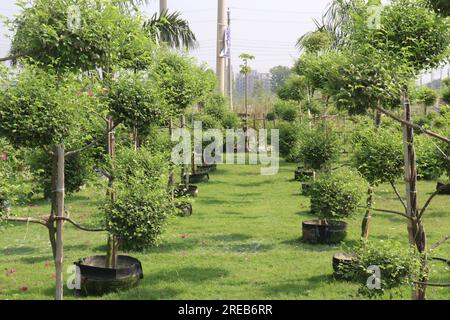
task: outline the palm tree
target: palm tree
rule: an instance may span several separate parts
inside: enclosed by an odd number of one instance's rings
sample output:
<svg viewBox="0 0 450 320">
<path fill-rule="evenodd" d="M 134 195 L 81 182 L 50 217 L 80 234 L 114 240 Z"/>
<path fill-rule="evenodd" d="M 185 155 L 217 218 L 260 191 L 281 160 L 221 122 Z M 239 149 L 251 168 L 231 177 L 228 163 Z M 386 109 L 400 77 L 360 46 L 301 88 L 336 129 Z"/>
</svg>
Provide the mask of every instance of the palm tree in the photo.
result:
<svg viewBox="0 0 450 320">
<path fill-rule="evenodd" d="M 190 49 L 195 48 L 197 44 L 196 36 L 190 28 L 188 21 L 183 19 L 179 12 L 168 13 L 170 12 L 166 11 L 160 14 L 156 13 L 152 16 L 153 17 L 144 23 L 144 29 L 146 29 L 151 37 L 156 41 L 160 43 L 165 43 L 173 48 L 179 49 L 183 48 Z"/>
</svg>

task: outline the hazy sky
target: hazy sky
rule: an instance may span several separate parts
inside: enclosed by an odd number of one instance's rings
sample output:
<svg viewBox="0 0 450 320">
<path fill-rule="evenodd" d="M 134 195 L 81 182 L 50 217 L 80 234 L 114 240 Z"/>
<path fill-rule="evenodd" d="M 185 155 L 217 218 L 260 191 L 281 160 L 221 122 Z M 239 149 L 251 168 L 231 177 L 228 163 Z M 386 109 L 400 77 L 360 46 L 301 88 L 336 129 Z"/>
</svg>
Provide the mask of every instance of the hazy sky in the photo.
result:
<svg viewBox="0 0 450 320">
<path fill-rule="evenodd" d="M 240 62 L 238 56 L 243 52 L 252 54 L 256 56 L 256 60 L 252 62 L 252 67 L 260 72 L 266 72 L 272 67 L 278 65 L 292 65 L 294 60 L 298 57 L 298 52 L 295 47 L 296 40 L 304 33 L 314 29 L 313 18 L 319 18 L 326 8 L 330 0 L 226 0 L 227 6 L 231 9 L 232 25 L 232 56 L 234 71 L 238 70 Z M 201 61 L 206 62 L 215 70 L 216 40 L 217 0 L 168 0 L 169 10 L 181 12 L 184 18 L 188 20 L 199 41 L 200 47 L 191 53 Z M 0 0 L 0 15 L 11 17 L 18 11 L 14 4 L 17 0 Z M 9 49 L 9 39 L 3 35 L 8 31 L 0 25 L 0 56 L 5 56 Z M 149 4 L 145 6 L 144 10 L 149 17 L 159 10 L 159 0 L 149 0 Z M 431 75 L 424 76 L 424 81 L 430 81 Z M 434 78 L 439 77 L 440 70 L 434 72 Z M 444 69 L 443 73 L 447 74 L 448 70 Z"/>
<path fill-rule="evenodd" d="M 299 36 L 308 31 L 314 29 L 312 18 L 318 18 L 326 7 L 328 0 L 227 0 L 227 7 L 231 8 L 232 22 L 232 57 L 235 71 L 239 68 L 239 62 L 238 55 L 243 52 L 255 55 L 256 59 L 252 64 L 254 68 L 261 72 L 266 72 L 275 65 L 292 65 L 294 59 L 298 56 L 298 52 L 295 48 L 295 43 Z M 169 10 L 180 11 L 184 18 L 188 20 L 199 41 L 200 47 L 191 53 L 201 61 L 206 61 L 211 67 L 215 69 L 215 46 L 217 29 L 216 25 L 217 15 L 217 0 L 168 0 Z M 0 0 L 0 15 L 11 17 L 18 11 L 15 5 L 16 0 Z M 0 41 L 0 55 L 5 57 L 9 48 L 9 40 L 4 35 L 7 31 L 3 25 L 0 29 L 1 36 Z M 159 9 L 159 0 L 150 0 L 148 5 L 143 8 L 149 17 Z"/>
</svg>

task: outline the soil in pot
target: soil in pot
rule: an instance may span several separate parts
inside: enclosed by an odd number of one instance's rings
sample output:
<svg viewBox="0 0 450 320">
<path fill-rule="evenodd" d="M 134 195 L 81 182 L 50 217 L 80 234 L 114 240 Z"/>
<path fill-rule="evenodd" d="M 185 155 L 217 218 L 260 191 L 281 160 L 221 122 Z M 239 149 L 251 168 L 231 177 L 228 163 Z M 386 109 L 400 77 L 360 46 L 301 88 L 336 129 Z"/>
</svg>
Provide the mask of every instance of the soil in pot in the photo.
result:
<svg viewBox="0 0 450 320">
<path fill-rule="evenodd" d="M 309 221 L 304 221 L 302 224 L 302 230 L 303 240 L 310 243 L 331 244 L 338 243 L 344 240 L 347 234 L 347 223 L 340 221 L 329 221 L 326 223 L 322 220 L 311 220 Z"/>
<path fill-rule="evenodd" d="M 197 173 L 189 175 L 189 182 L 195 183 L 208 182 L 209 180 L 209 174 L 207 173 Z M 184 175 L 183 178 L 184 182 L 186 179 L 186 175 Z"/>
<path fill-rule="evenodd" d="M 440 195 L 450 195 L 450 184 L 445 184 L 438 182 L 436 188 L 436 189 Z"/>
<path fill-rule="evenodd" d="M 140 261 L 132 257 L 123 255 L 119 255 L 118 258 L 117 268 L 106 268 L 106 256 L 93 256 L 81 259 L 74 264 L 79 267 L 81 278 L 81 287 L 78 291 L 79 294 L 84 295 L 94 295 L 96 296 L 114 292 L 127 290 L 138 285 L 143 276 L 143 270 Z"/>
<path fill-rule="evenodd" d="M 348 281 L 352 280 L 352 270 L 354 267 L 354 263 L 356 258 L 355 254 L 351 253 L 338 253 L 333 256 L 332 262 L 333 270 L 333 275 L 335 279 L 340 280 L 344 280 Z"/>
<path fill-rule="evenodd" d="M 198 187 L 194 185 L 189 185 L 187 188 L 185 184 L 179 184 L 174 190 L 174 194 L 176 198 L 179 198 L 187 196 L 192 197 L 197 197 L 198 195 Z"/>
<path fill-rule="evenodd" d="M 177 213 L 178 215 L 183 217 L 190 216 L 191 216 L 193 212 L 193 208 L 191 203 L 190 202 L 187 202 L 183 203 L 176 205 Z"/>
</svg>

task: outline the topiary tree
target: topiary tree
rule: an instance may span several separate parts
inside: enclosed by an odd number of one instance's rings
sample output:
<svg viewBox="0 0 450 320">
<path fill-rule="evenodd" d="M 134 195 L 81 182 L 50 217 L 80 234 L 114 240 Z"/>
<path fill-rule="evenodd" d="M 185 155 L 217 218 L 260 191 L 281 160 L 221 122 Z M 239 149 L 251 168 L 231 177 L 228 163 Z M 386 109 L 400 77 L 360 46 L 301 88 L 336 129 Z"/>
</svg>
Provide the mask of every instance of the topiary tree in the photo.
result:
<svg viewBox="0 0 450 320">
<path fill-rule="evenodd" d="M 297 102 L 290 100 L 288 101 L 282 100 L 275 102 L 274 108 L 274 112 L 279 119 L 289 122 L 294 122 L 297 120 L 299 112 L 299 105 Z"/>
<path fill-rule="evenodd" d="M 314 182 L 310 193 L 311 199 L 310 210 L 316 215 L 326 224 L 331 220 L 340 220 L 351 216 L 356 213 L 359 203 L 363 196 L 363 190 L 362 186 L 366 184 L 359 174 L 347 169 L 340 169 L 329 173 L 322 175 Z"/>
<path fill-rule="evenodd" d="M 415 100 L 423 106 L 424 115 L 427 115 L 427 111 L 428 107 L 434 106 L 438 97 L 438 95 L 436 91 L 430 88 L 421 86 L 423 87 L 418 88 L 414 95 Z"/>
<path fill-rule="evenodd" d="M 422 135 L 418 135 L 415 141 L 416 145 L 417 163 L 417 175 L 418 179 L 429 180 L 434 180 L 439 178 L 443 173 L 445 168 L 441 160 L 441 151 L 431 142 L 429 137 Z"/>
<path fill-rule="evenodd" d="M 380 128 L 376 129 L 362 128 L 356 132 L 353 138 L 353 150 L 352 161 L 353 165 L 368 182 L 369 186 L 367 194 L 367 207 L 361 229 L 361 237 L 366 240 L 368 239 L 372 215 L 373 193 L 375 187 L 382 183 L 389 183 L 395 191 L 397 195 L 399 194 L 394 183 L 403 175 L 403 161 L 402 138 L 397 128 Z"/>
<path fill-rule="evenodd" d="M 173 213 L 174 207 L 167 190 L 167 182 L 169 171 L 169 157 L 167 153 L 160 153 L 151 152 L 143 146 L 137 150 L 126 148 L 118 150 L 114 163 L 110 170 L 114 178 L 114 190 L 116 197 L 115 202 L 107 201 L 103 208 L 105 215 L 107 230 L 117 238 L 120 248 L 127 250 L 143 250 L 157 244 L 162 233 L 168 217 Z"/>
</svg>

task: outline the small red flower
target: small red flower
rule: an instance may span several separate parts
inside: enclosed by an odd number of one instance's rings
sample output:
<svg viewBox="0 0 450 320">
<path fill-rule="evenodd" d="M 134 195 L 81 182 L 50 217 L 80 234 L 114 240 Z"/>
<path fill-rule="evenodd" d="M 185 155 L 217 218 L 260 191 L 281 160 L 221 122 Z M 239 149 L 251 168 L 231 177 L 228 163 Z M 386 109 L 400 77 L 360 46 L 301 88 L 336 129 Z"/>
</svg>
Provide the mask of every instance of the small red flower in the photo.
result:
<svg viewBox="0 0 450 320">
<path fill-rule="evenodd" d="M 6 161 L 7 159 L 7 154 L 4 150 L 2 153 L 2 158 L 1 156 L 2 161 Z"/>
<path fill-rule="evenodd" d="M 179 236 L 183 239 L 187 238 L 188 236 L 188 234 L 182 234 Z"/>
<path fill-rule="evenodd" d="M 48 262 L 44 262 L 44 265 L 45 267 L 49 267 L 50 263 Z"/>
<path fill-rule="evenodd" d="M 89 91 L 87 95 L 90 97 L 93 97 L 94 95 L 94 93 L 90 91 Z"/>
<path fill-rule="evenodd" d="M 17 272 L 15 268 L 13 268 L 9 270 L 9 274 L 13 274 Z"/>
<path fill-rule="evenodd" d="M 27 292 L 28 291 L 28 287 L 24 286 L 19 289 L 23 292 Z"/>
</svg>

